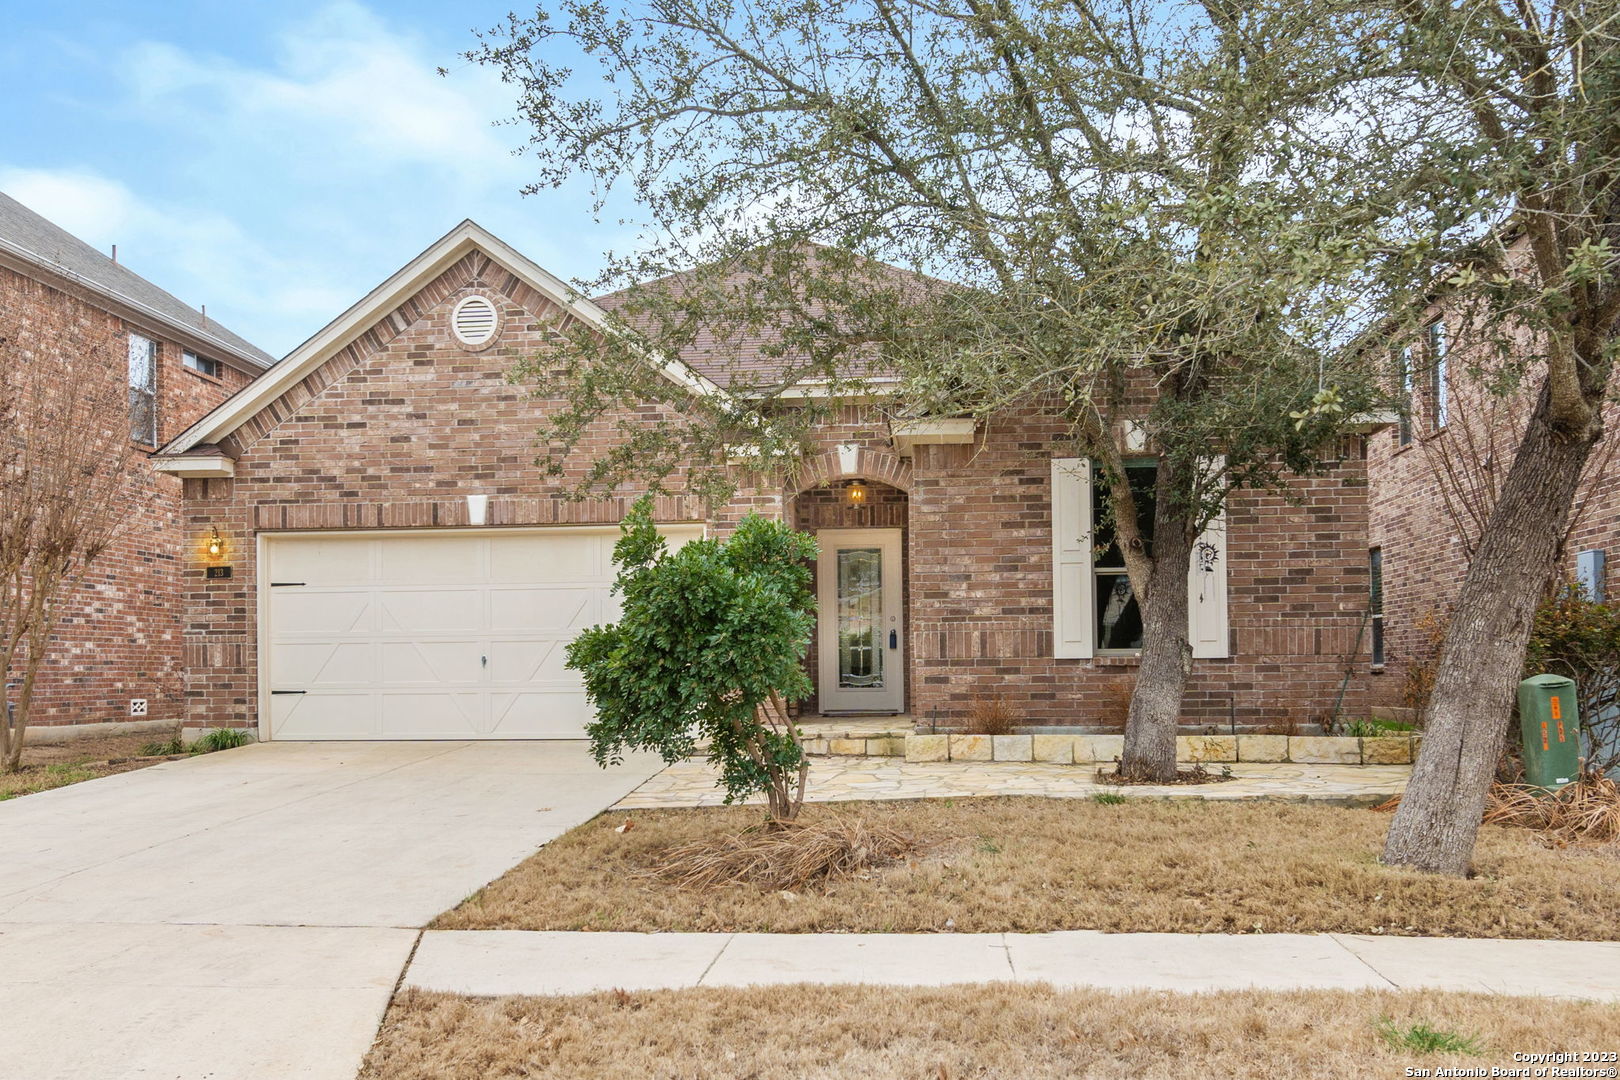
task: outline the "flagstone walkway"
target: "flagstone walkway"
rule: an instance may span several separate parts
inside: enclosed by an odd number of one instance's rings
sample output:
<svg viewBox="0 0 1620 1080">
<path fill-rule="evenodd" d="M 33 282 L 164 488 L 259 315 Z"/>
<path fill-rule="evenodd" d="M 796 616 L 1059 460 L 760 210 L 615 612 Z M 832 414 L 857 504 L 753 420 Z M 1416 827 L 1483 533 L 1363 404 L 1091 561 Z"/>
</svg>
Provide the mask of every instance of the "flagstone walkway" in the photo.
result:
<svg viewBox="0 0 1620 1080">
<path fill-rule="evenodd" d="M 897 758 L 821 757 L 812 759 L 806 796 L 808 801 L 836 801 L 1027 795 L 1083 799 L 1105 791 L 1135 798 L 1306 801 L 1349 806 L 1373 806 L 1403 791 L 1410 774 L 1408 765 L 1364 766 L 1285 763 L 1239 763 L 1230 766 L 1235 780 L 1195 786 L 1111 786 L 1097 783 L 1095 766 L 1008 762 L 963 762 L 909 763 Z M 696 759 L 667 767 L 616 804 L 615 809 L 722 805 L 723 793 L 715 786 L 716 770 Z M 1228 766 L 1212 765 L 1212 773 Z"/>
</svg>

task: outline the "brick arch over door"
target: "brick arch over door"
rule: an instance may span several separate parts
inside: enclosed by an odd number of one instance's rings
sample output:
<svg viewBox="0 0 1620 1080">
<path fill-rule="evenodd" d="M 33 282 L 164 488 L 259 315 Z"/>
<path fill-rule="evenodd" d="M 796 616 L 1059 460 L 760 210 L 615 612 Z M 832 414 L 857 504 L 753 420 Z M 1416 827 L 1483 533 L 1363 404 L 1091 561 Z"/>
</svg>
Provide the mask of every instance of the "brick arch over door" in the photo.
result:
<svg viewBox="0 0 1620 1080">
<path fill-rule="evenodd" d="M 909 494 L 912 488 L 912 465 L 894 454 L 854 444 L 846 444 L 808 458 L 790 486 L 790 494 L 795 495 L 814 488 L 848 479 L 864 479 L 887 484 Z"/>
</svg>

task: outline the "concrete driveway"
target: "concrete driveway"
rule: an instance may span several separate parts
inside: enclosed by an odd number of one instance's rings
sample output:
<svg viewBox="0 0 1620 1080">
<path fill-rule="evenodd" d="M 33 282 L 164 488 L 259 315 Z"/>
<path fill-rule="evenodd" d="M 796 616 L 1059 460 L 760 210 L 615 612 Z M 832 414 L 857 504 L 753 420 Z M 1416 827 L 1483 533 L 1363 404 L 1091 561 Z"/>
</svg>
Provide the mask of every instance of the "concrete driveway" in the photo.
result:
<svg viewBox="0 0 1620 1080">
<path fill-rule="evenodd" d="M 656 759 L 637 759 L 607 772 L 598 768 L 581 742 L 424 743 L 272 743 L 176 762 L 0 803 L 0 1078 L 353 1077 L 422 926 L 565 830 L 597 814 L 658 770 Z"/>
</svg>

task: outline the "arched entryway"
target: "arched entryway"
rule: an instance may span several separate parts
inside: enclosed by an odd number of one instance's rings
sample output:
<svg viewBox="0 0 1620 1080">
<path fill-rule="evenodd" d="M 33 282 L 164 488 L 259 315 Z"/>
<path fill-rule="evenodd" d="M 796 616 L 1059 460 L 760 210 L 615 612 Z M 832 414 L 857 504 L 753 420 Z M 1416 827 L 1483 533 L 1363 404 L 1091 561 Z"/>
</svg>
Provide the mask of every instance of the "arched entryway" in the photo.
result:
<svg viewBox="0 0 1620 1080">
<path fill-rule="evenodd" d="M 815 568 L 819 618 L 807 665 L 815 690 L 802 711 L 821 715 L 902 714 L 907 711 L 911 651 L 907 635 L 909 601 L 908 494 L 898 486 L 862 476 L 847 476 L 810 486 L 793 497 L 789 518 L 798 530 L 816 535 L 822 549 Z"/>
</svg>

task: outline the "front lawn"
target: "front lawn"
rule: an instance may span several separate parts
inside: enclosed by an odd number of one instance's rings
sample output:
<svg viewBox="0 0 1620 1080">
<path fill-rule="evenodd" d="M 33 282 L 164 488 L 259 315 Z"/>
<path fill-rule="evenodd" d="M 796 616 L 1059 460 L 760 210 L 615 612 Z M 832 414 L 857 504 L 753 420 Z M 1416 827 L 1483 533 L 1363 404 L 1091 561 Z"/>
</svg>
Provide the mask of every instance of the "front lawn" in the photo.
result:
<svg viewBox="0 0 1620 1080">
<path fill-rule="evenodd" d="M 571 831 L 435 922 L 436 928 L 624 931 L 891 932 L 1035 932 L 1070 928 L 1123 932 L 1335 932 L 1472 937 L 1620 940 L 1620 846 L 1550 849 L 1529 831 L 1485 826 L 1477 850 L 1478 877 L 1463 881 L 1382 867 L 1376 860 L 1389 817 L 1372 811 L 1290 804 L 989 798 L 809 806 L 806 821 L 847 813 L 925 839 L 925 846 L 905 862 L 787 890 L 741 885 L 681 889 L 650 875 L 670 849 L 737 831 L 761 820 L 757 807 L 608 813 Z"/>
<path fill-rule="evenodd" d="M 54 743 L 24 743 L 20 771 L 13 773 L 0 772 L 0 801 L 101 777 L 134 770 L 172 760 L 173 755 L 152 755 L 154 735 L 147 733 L 84 738 Z"/>
<path fill-rule="evenodd" d="M 1015 1077 L 1024 1080 L 1088 1077 L 1196 1080 L 1221 1076 L 1288 1077 L 1403 1076 L 1407 1067 L 1511 1068 L 1513 1051 L 1612 1050 L 1620 1045 L 1620 1021 L 1612 1004 L 1421 991 L 1235 991 L 1189 995 L 1155 992 L 1058 991 L 1042 986 L 995 984 L 937 989 L 845 986 L 809 986 L 604 993 L 575 997 L 473 998 L 408 990 L 396 997 L 361 1072 L 361 1080 L 481 1080 L 485 1077 L 652 1080 L 784 1077 L 880 1080 L 964 1080 L 969 1077 Z"/>
</svg>

